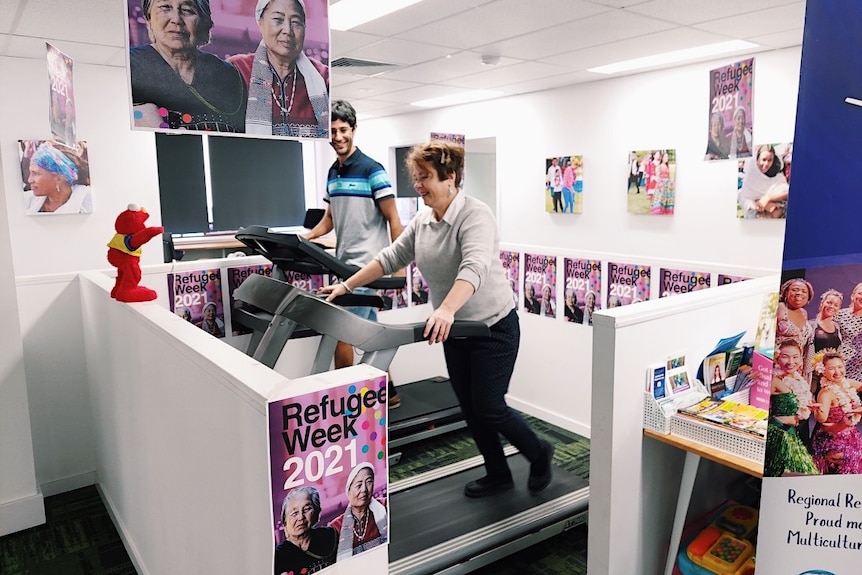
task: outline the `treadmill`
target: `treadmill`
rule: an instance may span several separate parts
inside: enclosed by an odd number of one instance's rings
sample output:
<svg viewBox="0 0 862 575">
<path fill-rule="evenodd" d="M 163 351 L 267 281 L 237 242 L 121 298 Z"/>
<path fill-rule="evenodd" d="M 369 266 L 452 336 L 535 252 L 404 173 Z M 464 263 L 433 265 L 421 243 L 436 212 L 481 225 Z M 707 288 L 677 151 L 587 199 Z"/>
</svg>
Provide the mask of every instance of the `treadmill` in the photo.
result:
<svg viewBox="0 0 862 575">
<path fill-rule="evenodd" d="M 480 499 L 471 499 L 463 496 L 463 485 L 483 475 L 482 458 L 478 457 L 392 484 L 389 489 L 390 524 L 389 575 L 429 575 L 433 573 L 459 574 L 466 573 L 586 522 L 590 485 L 583 479 L 557 466 L 551 485 L 539 494 L 532 494 L 523 488 L 529 473 L 529 465 L 510 445 L 506 450 L 516 485 L 515 489 Z M 302 325 L 338 340 L 348 342 L 364 351 L 363 362 L 385 371 L 400 345 L 423 340 L 424 322 L 401 325 L 387 325 L 363 319 L 333 304 L 279 280 L 256 274 L 248 278 L 235 292 L 236 298 L 260 308 L 273 310 L 272 324 L 261 339 L 259 352 L 266 354 L 266 348 L 283 346 L 284 335 L 279 318 L 287 319 L 289 324 Z M 467 337 L 487 333 L 488 327 L 478 322 L 454 322 L 450 337 Z"/>
<path fill-rule="evenodd" d="M 466 426 L 456 397 L 448 382 L 448 377 L 439 376 L 397 386 L 398 393 L 402 398 L 401 406 L 389 414 L 389 448 L 397 448 Z M 239 229 L 235 237 L 256 253 L 268 258 L 274 265 L 274 278 L 285 280 L 284 269 L 310 274 L 332 274 L 344 281 L 359 270 L 358 266 L 347 264 L 335 257 L 319 244 L 308 240 L 297 234 L 272 232 L 266 226 L 250 226 Z M 277 345 L 261 349 L 260 342 L 272 319 L 272 311 L 265 312 L 247 305 L 233 315 L 240 324 L 252 329 L 252 337 L 246 352 L 268 366 L 273 367 L 281 351 Z M 325 337 L 316 355 L 312 374 L 328 370 L 336 339 Z M 404 287 L 406 280 L 402 277 L 383 277 L 367 286 L 376 289 L 395 289 Z M 369 299 L 351 300 L 349 295 L 338 298 L 336 303 L 343 306 L 358 305 L 382 307 L 376 296 L 351 296 L 357 298 L 373 298 Z M 283 326 L 279 341 L 286 342 L 285 334 L 293 338 L 315 334 L 307 326 Z M 390 453 L 390 463 L 397 463 L 401 453 Z"/>
</svg>

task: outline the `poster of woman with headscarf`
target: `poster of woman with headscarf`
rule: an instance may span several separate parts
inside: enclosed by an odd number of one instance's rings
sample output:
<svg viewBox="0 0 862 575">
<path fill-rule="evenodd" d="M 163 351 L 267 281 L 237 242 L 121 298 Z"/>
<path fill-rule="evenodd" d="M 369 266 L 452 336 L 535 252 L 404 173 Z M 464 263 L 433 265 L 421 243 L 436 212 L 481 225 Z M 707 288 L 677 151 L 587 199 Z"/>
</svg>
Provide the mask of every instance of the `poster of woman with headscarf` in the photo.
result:
<svg viewBox="0 0 862 575">
<path fill-rule="evenodd" d="M 387 382 L 384 376 L 297 394 L 296 387 L 303 387 L 303 380 L 292 380 L 290 389 L 275 395 L 268 403 L 271 511 L 274 573 L 306 573 L 319 572 L 336 563 L 340 564 L 366 551 L 388 544 L 388 461 L 386 449 Z"/>
<path fill-rule="evenodd" d="M 329 138 L 329 43 L 328 5 L 326 0 L 239 0 L 217 3 L 210 0 L 127 0 L 128 15 L 129 69 L 133 127 L 142 129 L 254 134 L 295 138 Z"/>
<path fill-rule="evenodd" d="M 86 142 L 78 142 L 72 147 L 46 140 L 19 140 L 20 165 L 23 185 L 23 200 L 25 213 L 29 215 L 68 214 L 88 214 L 93 212 L 93 203 L 90 185 L 90 173 L 87 146 Z"/>
<path fill-rule="evenodd" d="M 705 156 L 706 161 L 751 157 L 753 153 L 752 139 L 753 127 L 752 109 L 753 105 L 754 57 L 714 69 L 709 72 L 710 89 L 708 135 Z"/>
<path fill-rule="evenodd" d="M 76 113 L 73 83 L 73 60 L 68 56 L 49 43 L 46 43 L 49 85 L 49 113 L 51 132 L 57 141 L 67 146 L 74 146 L 76 139 Z"/>
</svg>

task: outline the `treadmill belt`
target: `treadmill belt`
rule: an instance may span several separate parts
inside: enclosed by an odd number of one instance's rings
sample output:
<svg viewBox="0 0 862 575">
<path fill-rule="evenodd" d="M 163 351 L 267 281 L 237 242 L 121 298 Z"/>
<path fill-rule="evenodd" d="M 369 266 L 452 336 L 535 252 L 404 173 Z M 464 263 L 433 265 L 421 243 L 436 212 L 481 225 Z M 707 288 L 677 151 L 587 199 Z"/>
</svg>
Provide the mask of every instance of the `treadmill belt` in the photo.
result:
<svg viewBox="0 0 862 575">
<path fill-rule="evenodd" d="M 460 410 L 457 399 L 447 377 L 435 377 L 396 387 L 402 400 L 400 407 L 390 412 L 389 417 L 390 430 L 409 420 L 413 421 L 441 411 L 457 408 L 460 415 Z"/>
<path fill-rule="evenodd" d="M 484 466 L 457 473 L 389 496 L 389 503 L 392 510 L 390 517 L 390 536 L 389 559 L 390 563 L 510 517 L 525 510 L 588 486 L 588 482 L 569 471 L 555 466 L 553 481 L 544 491 L 534 495 L 528 491 L 526 485 L 529 472 L 529 462 L 522 456 L 517 454 L 507 458 L 514 477 L 515 488 L 491 496 L 475 499 L 467 498 L 463 492 L 465 484 L 484 475 Z M 526 526 L 528 532 L 535 526 Z"/>
</svg>

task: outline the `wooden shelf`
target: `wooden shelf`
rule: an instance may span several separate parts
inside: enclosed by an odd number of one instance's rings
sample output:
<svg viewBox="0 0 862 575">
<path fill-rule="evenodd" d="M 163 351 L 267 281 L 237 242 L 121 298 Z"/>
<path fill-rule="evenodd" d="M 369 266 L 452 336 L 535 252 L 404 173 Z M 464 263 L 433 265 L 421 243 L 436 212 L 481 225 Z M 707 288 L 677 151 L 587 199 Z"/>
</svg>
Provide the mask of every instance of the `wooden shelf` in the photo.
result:
<svg viewBox="0 0 862 575">
<path fill-rule="evenodd" d="M 643 432 L 644 436 L 654 439 L 734 469 L 759 478 L 763 476 L 763 464 L 754 462 L 748 459 L 731 454 L 694 441 L 669 434 L 664 434 L 645 429 Z"/>
</svg>

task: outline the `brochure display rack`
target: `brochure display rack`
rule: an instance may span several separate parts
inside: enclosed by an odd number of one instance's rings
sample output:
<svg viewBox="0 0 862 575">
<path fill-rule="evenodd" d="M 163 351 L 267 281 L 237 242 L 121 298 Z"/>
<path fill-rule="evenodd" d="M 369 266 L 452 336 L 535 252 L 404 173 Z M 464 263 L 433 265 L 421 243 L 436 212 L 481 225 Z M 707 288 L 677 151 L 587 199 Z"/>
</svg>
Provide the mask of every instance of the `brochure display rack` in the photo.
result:
<svg viewBox="0 0 862 575">
<path fill-rule="evenodd" d="M 716 450 L 757 463 L 762 470 L 765 450 L 765 438 L 763 437 L 700 421 L 677 414 L 666 414 L 656 400 L 650 394 L 644 393 L 643 430 L 652 432 L 656 435 L 669 435 L 695 442 Z M 725 400 L 748 403 L 748 389 L 726 397 Z"/>
<path fill-rule="evenodd" d="M 705 357 L 713 348 L 717 337 L 753 328 L 759 314 L 764 294 L 775 290 L 777 275 L 724 286 L 597 312 L 594 318 L 591 414 L 591 476 L 602 479 L 592 481 L 588 557 L 588 572 L 612 575 L 645 575 L 665 572 L 674 562 L 668 559 L 668 541 L 672 541 L 671 557 L 675 557 L 689 503 L 699 499 L 694 487 L 700 460 L 704 457 L 751 475 L 759 476 L 762 465 L 752 447 L 727 446 L 720 439 L 705 445 L 695 429 L 684 429 L 675 416 L 658 415 L 644 399 L 644 368 L 672 351 L 684 350 L 687 358 Z"/>
</svg>

